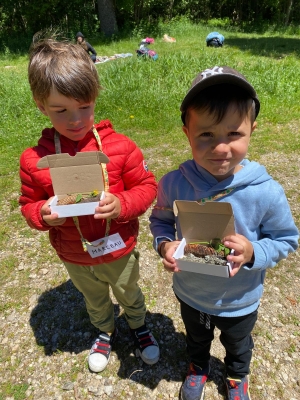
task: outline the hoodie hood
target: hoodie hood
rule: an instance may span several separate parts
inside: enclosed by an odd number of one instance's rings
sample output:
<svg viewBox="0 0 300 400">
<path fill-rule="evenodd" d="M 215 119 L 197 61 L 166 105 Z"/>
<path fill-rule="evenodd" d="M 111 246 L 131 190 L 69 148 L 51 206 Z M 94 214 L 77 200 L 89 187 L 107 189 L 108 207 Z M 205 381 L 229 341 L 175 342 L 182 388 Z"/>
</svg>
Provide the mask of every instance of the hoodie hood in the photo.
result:
<svg viewBox="0 0 300 400">
<path fill-rule="evenodd" d="M 179 168 L 181 173 L 198 194 L 197 198 L 202 198 L 210 196 L 213 196 L 223 190 L 230 188 L 237 188 L 242 186 L 257 185 L 268 180 L 273 179 L 267 172 L 265 167 L 256 162 L 245 159 L 240 163 L 243 167 L 241 170 L 224 180 L 220 182 L 213 176 L 193 160 L 189 160 L 179 166 Z"/>
<path fill-rule="evenodd" d="M 76 40 L 78 37 L 82 37 L 84 40 L 84 36 L 81 32 L 77 32 L 76 36 Z"/>
</svg>

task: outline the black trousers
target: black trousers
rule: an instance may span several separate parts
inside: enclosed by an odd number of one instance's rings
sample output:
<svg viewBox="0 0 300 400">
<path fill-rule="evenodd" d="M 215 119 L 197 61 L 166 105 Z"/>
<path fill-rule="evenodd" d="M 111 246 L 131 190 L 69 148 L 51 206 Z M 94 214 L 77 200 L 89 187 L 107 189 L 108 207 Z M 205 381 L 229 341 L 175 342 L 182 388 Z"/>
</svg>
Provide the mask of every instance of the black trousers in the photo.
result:
<svg viewBox="0 0 300 400">
<path fill-rule="evenodd" d="M 209 364 L 211 344 L 214 337 L 214 330 L 216 326 L 221 331 L 220 340 L 226 351 L 226 355 L 224 360 L 226 368 L 227 375 L 233 378 L 242 378 L 250 373 L 250 364 L 252 356 L 252 350 L 254 346 L 253 340 L 251 334 L 257 319 L 257 310 L 247 315 L 240 317 L 221 317 L 210 315 L 210 327 L 208 330 L 203 323 L 200 323 L 200 311 L 189 306 L 178 298 L 181 308 L 181 313 L 187 334 L 186 340 L 188 353 L 192 362 L 201 367 L 205 367 Z"/>
</svg>

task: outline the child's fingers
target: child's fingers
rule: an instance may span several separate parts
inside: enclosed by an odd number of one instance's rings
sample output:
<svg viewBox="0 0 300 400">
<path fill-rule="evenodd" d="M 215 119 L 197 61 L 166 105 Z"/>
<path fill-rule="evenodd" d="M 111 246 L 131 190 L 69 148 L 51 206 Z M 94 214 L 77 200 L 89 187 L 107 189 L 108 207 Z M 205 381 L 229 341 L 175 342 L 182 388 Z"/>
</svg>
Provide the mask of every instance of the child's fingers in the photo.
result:
<svg viewBox="0 0 300 400">
<path fill-rule="evenodd" d="M 232 248 L 236 250 L 237 250 L 239 246 L 242 246 L 243 242 L 242 238 L 238 236 L 232 235 L 230 236 L 226 236 L 228 237 L 223 238 L 222 243 L 227 247 Z"/>
<path fill-rule="evenodd" d="M 45 215 L 44 214 L 43 219 L 48 225 L 53 226 L 58 226 L 64 224 L 66 220 L 66 218 L 58 218 L 58 214 L 54 213 L 55 214 Z"/>
<path fill-rule="evenodd" d="M 177 272 L 181 271 L 176 267 L 177 266 L 173 263 L 168 262 L 166 259 L 163 259 L 163 263 L 164 267 L 167 271 L 173 273 L 173 272 Z"/>
<path fill-rule="evenodd" d="M 120 215 L 121 209 L 120 203 L 118 198 L 110 193 L 106 193 L 106 197 L 101 200 L 100 200 L 99 204 L 95 209 L 95 219 L 101 219 L 116 218 Z"/>
<path fill-rule="evenodd" d="M 238 272 L 240 270 L 241 266 L 240 264 L 234 263 L 232 267 L 232 269 L 230 273 L 230 277 L 231 277 L 235 276 Z"/>
<path fill-rule="evenodd" d="M 234 250 L 236 255 L 237 254 L 244 253 L 246 246 L 246 242 L 242 238 L 234 236 L 231 236 L 224 238 L 222 241 L 223 244 L 230 249 Z"/>
<path fill-rule="evenodd" d="M 243 254 L 239 254 L 235 255 L 229 255 L 227 256 L 227 260 L 236 264 L 240 264 L 239 265 L 245 261 L 244 258 Z"/>
<path fill-rule="evenodd" d="M 119 210 L 114 204 L 109 204 L 111 205 L 106 205 L 102 207 L 96 207 L 95 209 L 95 213 L 94 218 L 97 219 L 101 219 L 116 218 L 120 215 L 120 211 Z"/>
<path fill-rule="evenodd" d="M 242 235 L 232 235 L 224 238 L 223 240 L 223 244 L 227 247 L 234 250 L 234 255 L 230 255 L 226 258 L 230 261 L 237 262 L 241 262 L 239 263 L 244 264 L 248 262 L 253 262 L 254 256 L 254 251 L 252 243 L 246 238 Z M 240 257 L 238 258 L 235 257 Z"/>
<path fill-rule="evenodd" d="M 51 210 L 49 205 L 53 198 L 54 197 L 50 197 L 43 205 L 40 212 L 41 212 L 42 218 L 45 215 L 49 215 L 51 214 Z"/>
</svg>

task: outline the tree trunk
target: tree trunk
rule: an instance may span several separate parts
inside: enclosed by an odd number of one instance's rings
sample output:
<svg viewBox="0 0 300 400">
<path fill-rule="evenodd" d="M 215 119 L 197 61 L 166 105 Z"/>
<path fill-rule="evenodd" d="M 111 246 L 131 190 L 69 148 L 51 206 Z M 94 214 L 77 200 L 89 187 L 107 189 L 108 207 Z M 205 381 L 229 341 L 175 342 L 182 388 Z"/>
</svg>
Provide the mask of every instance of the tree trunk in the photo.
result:
<svg viewBox="0 0 300 400">
<path fill-rule="evenodd" d="M 100 23 L 100 28 L 104 35 L 109 37 L 118 32 L 118 28 L 116 18 L 115 10 L 113 0 L 98 0 L 98 15 Z"/>
<path fill-rule="evenodd" d="M 170 0 L 169 5 L 169 18 L 171 21 L 173 13 L 174 0 Z"/>
<path fill-rule="evenodd" d="M 293 0 L 290 0 L 289 3 L 287 12 L 286 16 L 285 25 L 286 26 L 289 24 L 290 16 L 293 4 Z"/>
</svg>

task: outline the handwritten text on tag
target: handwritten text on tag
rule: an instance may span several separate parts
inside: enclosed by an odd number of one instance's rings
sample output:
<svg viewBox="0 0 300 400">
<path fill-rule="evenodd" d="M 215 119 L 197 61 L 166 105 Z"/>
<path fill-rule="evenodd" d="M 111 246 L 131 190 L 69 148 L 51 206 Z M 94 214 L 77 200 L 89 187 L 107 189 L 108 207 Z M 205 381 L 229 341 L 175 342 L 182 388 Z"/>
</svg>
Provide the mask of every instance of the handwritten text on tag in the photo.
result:
<svg viewBox="0 0 300 400">
<path fill-rule="evenodd" d="M 88 252 L 92 258 L 98 257 L 121 249 L 126 247 L 126 246 L 120 235 L 120 234 L 117 233 L 97 240 L 88 245 L 87 243 L 87 248 Z"/>
</svg>

